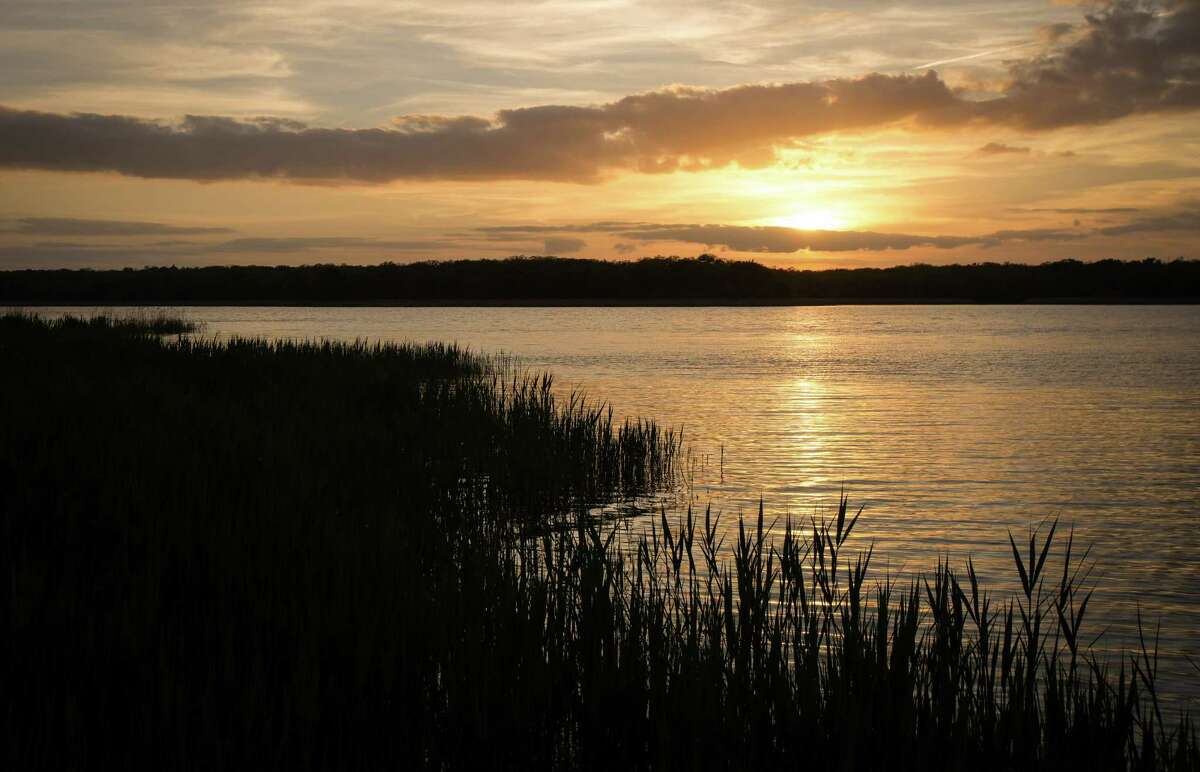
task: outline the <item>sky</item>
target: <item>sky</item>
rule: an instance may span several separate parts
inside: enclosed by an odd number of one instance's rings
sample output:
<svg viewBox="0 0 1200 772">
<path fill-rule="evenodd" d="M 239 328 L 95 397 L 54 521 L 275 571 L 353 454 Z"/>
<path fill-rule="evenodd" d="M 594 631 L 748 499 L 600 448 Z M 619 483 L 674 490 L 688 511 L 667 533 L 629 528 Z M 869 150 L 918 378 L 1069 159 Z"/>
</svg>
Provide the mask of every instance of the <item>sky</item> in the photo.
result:
<svg viewBox="0 0 1200 772">
<path fill-rule="evenodd" d="M 705 252 L 777 266 L 824 268 L 927 263 L 1200 256 L 1200 0 L 1133 2 L 927 0 L 923 2 L 768 0 L 547 0 L 540 2 L 342 0 L 0 0 L 0 268 L 91 268 L 160 265 L 363 263 L 543 254 L 620 259 Z"/>
</svg>

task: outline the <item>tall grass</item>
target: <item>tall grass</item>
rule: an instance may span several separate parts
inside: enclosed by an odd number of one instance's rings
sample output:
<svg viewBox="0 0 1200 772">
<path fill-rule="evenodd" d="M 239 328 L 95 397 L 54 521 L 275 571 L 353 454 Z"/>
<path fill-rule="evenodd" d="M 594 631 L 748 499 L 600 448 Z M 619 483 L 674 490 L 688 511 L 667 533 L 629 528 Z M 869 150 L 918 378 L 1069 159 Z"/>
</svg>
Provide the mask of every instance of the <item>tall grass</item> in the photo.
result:
<svg viewBox="0 0 1200 772">
<path fill-rule="evenodd" d="M 452 347 L 173 339 L 105 324 L 0 317 L 0 553 L 7 582 L 1 723 L 7 768 L 336 769 L 477 768 L 1200 769 L 1194 725 L 1161 715 L 1156 702 L 1153 645 L 1108 665 L 1088 651 L 1086 556 L 1051 526 L 1012 547 L 1023 590 L 1015 599 L 993 598 L 969 566 L 908 583 L 870 579 L 871 551 L 852 552 L 856 516 L 843 498 L 834 516 L 770 533 L 762 511 L 728 545 L 712 512 L 659 518 L 641 537 L 621 543 L 612 528 L 585 515 L 600 503 L 652 493 L 675 480 L 679 438 L 647 422 L 616 425 L 610 412 L 576 397 L 557 398 L 550 378 L 533 378 Z"/>
<path fill-rule="evenodd" d="M 552 587 L 564 586 L 557 574 L 569 575 L 566 603 L 584 623 L 579 635 L 602 653 L 580 666 L 605 671 L 592 681 L 603 692 L 640 693 L 646 707 L 641 736 L 627 737 L 630 760 L 656 756 L 657 765 L 709 767 L 716 757 L 734 767 L 821 766 L 856 769 L 1195 769 L 1200 762 L 1195 726 L 1186 715 L 1167 724 L 1157 701 L 1153 647 L 1147 642 L 1132 656 L 1111 664 L 1090 651 L 1083 627 L 1091 592 L 1083 586 L 1089 568 L 1070 534 L 1055 553 L 1056 523 L 1012 549 L 1023 592 L 1013 599 L 997 599 L 981 587 L 970 560 L 961 572 L 942 562 L 933 574 L 905 583 L 869 580 L 872 549 L 848 553 L 847 546 L 858 517 L 842 498 L 834 516 L 798 526 L 789 521 L 773 540 L 760 508 L 756 524 L 738 520 L 736 542 L 726 546 L 710 510 L 697 519 L 691 510 L 673 527 L 666 516 L 629 550 L 615 551 L 592 525 L 579 529 L 567 554 L 578 563 L 553 565 L 543 575 Z"/>
<path fill-rule="evenodd" d="M 137 308 L 117 313 L 104 313 L 85 317 L 71 314 L 49 318 L 44 323 L 49 329 L 61 331 L 72 329 L 90 329 L 137 336 L 148 335 L 175 335 L 198 332 L 202 329 L 202 324 L 164 311 L 153 311 Z M 35 312 L 7 311 L 3 317 L 8 324 L 20 321 L 33 322 L 40 317 Z"/>
</svg>

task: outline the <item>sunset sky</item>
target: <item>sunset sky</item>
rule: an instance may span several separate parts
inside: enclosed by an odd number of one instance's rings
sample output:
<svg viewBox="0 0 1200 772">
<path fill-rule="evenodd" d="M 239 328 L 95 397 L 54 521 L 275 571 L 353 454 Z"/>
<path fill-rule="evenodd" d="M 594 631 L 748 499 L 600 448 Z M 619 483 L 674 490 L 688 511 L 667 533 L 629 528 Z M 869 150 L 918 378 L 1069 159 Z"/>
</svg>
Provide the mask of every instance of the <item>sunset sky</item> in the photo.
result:
<svg viewBox="0 0 1200 772">
<path fill-rule="evenodd" d="M 0 0 L 0 268 L 402 261 L 529 254 L 616 258 L 707 252 L 779 265 L 816 267 L 1079 258 L 1200 257 L 1200 0 L 1116 4 L 1041 0 L 892 2 L 550 0 L 546 2 L 395 2 L 384 0 Z"/>
</svg>

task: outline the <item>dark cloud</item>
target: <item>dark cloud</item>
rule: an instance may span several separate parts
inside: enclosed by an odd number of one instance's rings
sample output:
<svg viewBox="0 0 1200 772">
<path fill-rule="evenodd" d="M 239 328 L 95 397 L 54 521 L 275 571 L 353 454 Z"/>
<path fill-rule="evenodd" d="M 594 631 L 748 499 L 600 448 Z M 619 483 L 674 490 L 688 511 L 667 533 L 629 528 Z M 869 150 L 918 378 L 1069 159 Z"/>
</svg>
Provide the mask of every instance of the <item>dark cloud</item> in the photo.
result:
<svg viewBox="0 0 1200 772">
<path fill-rule="evenodd" d="M 233 232 L 230 228 L 214 227 L 175 226 L 152 222 L 30 217 L 13 219 L 9 231 L 23 234 L 49 236 L 133 236 L 156 235 L 194 235 L 228 233 Z"/>
<path fill-rule="evenodd" d="M 1061 22 L 1044 26 L 1039 31 L 1039 38 L 1045 42 L 1050 43 L 1055 43 L 1070 34 L 1075 28 L 1073 24 Z"/>
<path fill-rule="evenodd" d="M 561 237 L 552 237 L 544 240 L 544 253 L 550 255 L 556 255 L 564 253 L 578 252 L 587 246 L 587 242 L 579 238 Z"/>
<path fill-rule="evenodd" d="M 1138 233 L 1177 232 L 1191 232 L 1200 231 L 1200 208 L 1194 208 L 1190 210 L 1139 218 L 1125 224 L 1098 229 L 1099 233 L 1108 236 L 1117 236 Z"/>
<path fill-rule="evenodd" d="M 979 148 L 976 152 L 983 155 L 1023 154 L 1027 154 L 1031 153 L 1031 149 L 1027 147 L 1020 147 L 1007 145 L 1002 143 L 991 142 Z"/>
<path fill-rule="evenodd" d="M 1016 241 L 1027 242 L 1047 242 L 1073 240 L 1081 238 L 1089 234 L 1080 231 L 1048 228 L 1039 229 L 1020 229 L 1000 230 L 978 237 L 977 243 L 985 247 L 995 247 Z"/>
<path fill-rule="evenodd" d="M 133 176 L 206 180 L 269 178 L 305 181 L 378 183 L 400 179 L 525 179 L 594 182 L 615 171 L 665 172 L 706 169 L 735 164 L 751 168 L 773 163 L 779 150 L 810 136 L 900 124 L 941 130 L 971 124 L 1033 130 L 1102 123 L 1130 115 L 1200 109 L 1200 0 L 1165 0 L 1155 5 L 1119 0 L 1089 14 L 1075 30 L 1059 34 L 1044 54 L 1012 65 L 1008 83 L 997 97 L 977 102 L 949 88 L 935 72 L 775 84 L 742 85 L 719 90 L 680 87 L 629 96 L 615 102 L 587 107 L 551 105 L 498 111 L 494 117 L 405 115 L 385 129 L 313 129 L 289 120 L 188 116 L 175 125 L 125 116 L 82 114 L 66 115 L 0 108 L 0 167 L 74 171 L 109 171 Z"/>
<path fill-rule="evenodd" d="M 1002 99 L 980 104 L 980 115 L 988 120 L 1031 130 L 1103 123 L 1130 115 L 1195 109 L 1200 107 L 1200 0 L 1164 0 L 1158 3 L 1117 0 L 1086 16 L 1083 31 L 1072 43 L 1011 67 L 1011 80 Z"/>
<path fill-rule="evenodd" d="M 619 254 L 632 254 L 637 248 L 635 244 L 622 242 L 619 242 L 613 245 L 614 250 Z"/>
</svg>

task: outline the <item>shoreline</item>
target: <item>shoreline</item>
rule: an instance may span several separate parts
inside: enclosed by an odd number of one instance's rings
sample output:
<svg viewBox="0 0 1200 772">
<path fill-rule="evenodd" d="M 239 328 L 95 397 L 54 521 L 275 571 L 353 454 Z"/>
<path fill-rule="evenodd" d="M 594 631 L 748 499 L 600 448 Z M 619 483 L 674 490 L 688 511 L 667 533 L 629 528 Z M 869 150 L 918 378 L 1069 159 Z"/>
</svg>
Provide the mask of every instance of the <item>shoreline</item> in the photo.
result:
<svg viewBox="0 0 1200 772">
<path fill-rule="evenodd" d="M 910 299 L 898 298 L 608 298 L 417 299 L 341 300 L 224 300 L 220 299 L 190 300 L 147 299 L 143 300 L 20 300 L 0 299 L 0 307 L 84 307 L 101 306 L 124 307 L 369 307 L 489 308 L 494 307 L 665 307 L 800 307 L 823 306 L 921 306 L 966 305 L 991 306 L 1020 305 L 1093 305 L 1098 306 L 1153 305 L 1173 306 L 1200 305 L 1200 297 L 1178 298 L 1109 298 L 1064 297 L 1003 301 L 982 301 L 954 298 Z"/>
</svg>

